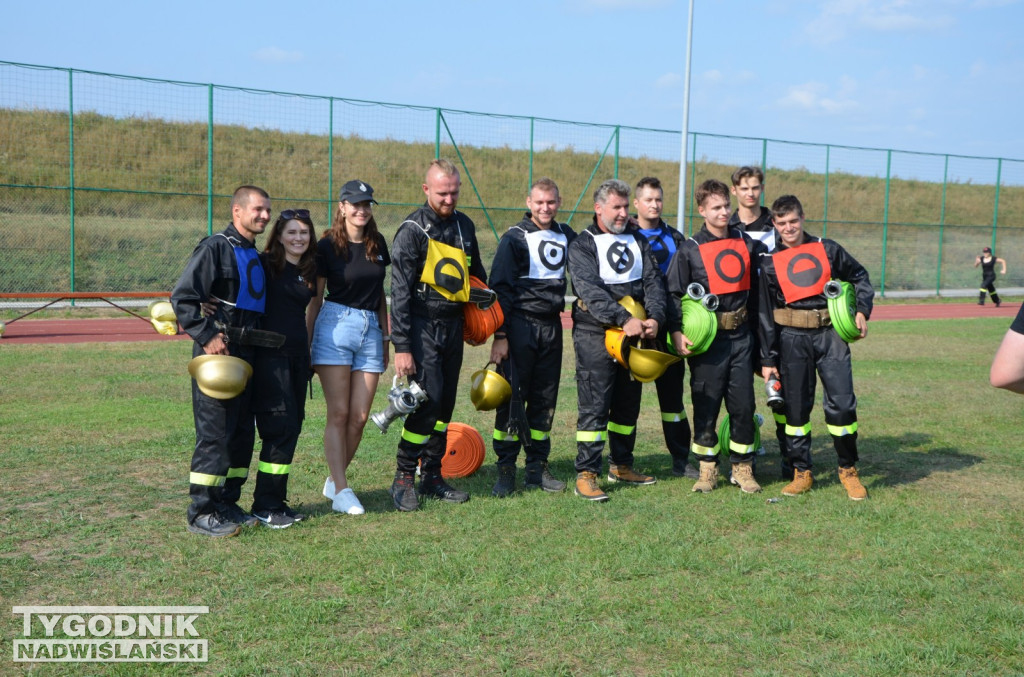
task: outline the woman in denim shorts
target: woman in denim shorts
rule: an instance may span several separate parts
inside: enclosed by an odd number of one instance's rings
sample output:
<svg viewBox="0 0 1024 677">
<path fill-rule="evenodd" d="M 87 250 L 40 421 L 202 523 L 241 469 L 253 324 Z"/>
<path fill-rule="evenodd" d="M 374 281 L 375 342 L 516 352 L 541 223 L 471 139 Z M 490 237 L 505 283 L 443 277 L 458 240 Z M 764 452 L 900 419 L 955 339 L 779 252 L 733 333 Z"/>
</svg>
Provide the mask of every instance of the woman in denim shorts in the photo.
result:
<svg viewBox="0 0 1024 677">
<path fill-rule="evenodd" d="M 364 508 L 347 482 L 346 471 L 357 450 L 373 399 L 380 375 L 388 367 L 390 336 L 381 329 L 387 327 L 387 303 L 383 285 L 390 258 L 385 239 L 379 232 L 372 213 L 373 191 L 369 184 L 354 179 L 342 187 L 331 228 L 317 244 L 317 292 L 310 306 L 307 322 L 313 324 L 311 354 L 313 367 L 320 379 L 327 405 L 327 420 L 324 435 L 324 448 L 329 474 L 323 489 L 324 496 L 333 501 L 332 510 L 353 515 L 364 514 Z"/>
</svg>

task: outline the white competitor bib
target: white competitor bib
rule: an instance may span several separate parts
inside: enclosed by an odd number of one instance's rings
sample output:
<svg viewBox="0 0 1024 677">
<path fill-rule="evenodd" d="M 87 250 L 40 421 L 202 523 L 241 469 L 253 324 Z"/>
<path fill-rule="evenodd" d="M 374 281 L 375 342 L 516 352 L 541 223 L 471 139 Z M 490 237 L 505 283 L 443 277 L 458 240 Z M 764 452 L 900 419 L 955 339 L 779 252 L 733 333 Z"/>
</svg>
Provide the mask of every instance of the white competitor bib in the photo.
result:
<svg viewBox="0 0 1024 677">
<path fill-rule="evenodd" d="M 619 234 L 603 233 L 593 236 L 596 244 L 599 273 L 602 280 L 609 284 L 618 284 L 634 281 L 642 278 L 643 270 L 640 245 L 632 234 Z"/>
<path fill-rule="evenodd" d="M 532 279 L 556 279 L 561 280 L 565 278 L 565 271 L 567 244 L 567 238 L 563 233 L 550 230 L 538 230 L 524 235 L 529 254 L 529 272 L 525 277 Z"/>
<path fill-rule="evenodd" d="M 775 243 L 775 229 L 763 232 L 757 231 L 746 231 L 747 234 L 753 239 L 761 242 L 767 246 L 769 252 L 774 252 L 776 248 Z"/>
</svg>

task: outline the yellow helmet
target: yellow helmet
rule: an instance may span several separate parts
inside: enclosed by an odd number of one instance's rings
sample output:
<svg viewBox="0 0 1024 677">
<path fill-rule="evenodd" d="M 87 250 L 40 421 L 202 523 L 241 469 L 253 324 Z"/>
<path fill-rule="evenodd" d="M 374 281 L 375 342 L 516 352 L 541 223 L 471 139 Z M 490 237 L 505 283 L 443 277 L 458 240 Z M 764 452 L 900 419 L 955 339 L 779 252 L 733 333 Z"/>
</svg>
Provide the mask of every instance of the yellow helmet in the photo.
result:
<svg viewBox="0 0 1024 677">
<path fill-rule="evenodd" d="M 178 331 L 178 326 L 176 322 L 160 321 L 156 319 L 151 319 L 150 321 L 154 328 L 159 334 L 172 336 L 177 335 Z"/>
<path fill-rule="evenodd" d="M 629 352 L 629 368 L 635 379 L 644 383 L 653 381 L 660 377 L 670 365 L 680 361 L 680 357 L 657 350 L 637 347 L 632 347 Z"/>
<path fill-rule="evenodd" d="M 633 317 L 642 321 L 647 319 L 646 311 L 641 303 L 637 302 L 632 296 L 626 296 L 618 300 L 619 305 L 623 306 Z"/>
<path fill-rule="evenodd" d="M 628 344 L 626 336 L 621 328 L 613 327 L 606 329 L 605 335 L 605 346 L 608 353 L 622 366 L 628 369 L 627 359 L 630 348 Z"/>
<path fill-rule="evenodd" d="M 234 398 L 243 392 L 252 373 L 252 368 L 248 362 L 236 357 L 224 355 L 201 355 L 192 359 L 188 365 L 189 373 L 196 381 L 200 391 L 212 398 L 225 400 Z"/>
<path fill-rule="evenodd" d="M 473 373 L 471 379 L 471 402 L 478 411 L 485 411 L 494 410 L 509 400 L 512 394 L 510 384 L 500 373 L 487 368 L 494 363 L 490 362 L 484 368 Z"/>
<path fill-rule="evenodd" d="M 2 321 L 0 321 L 0 337 L 2 337 L 3 336 L 6 329 L 6 324 Z"/>
<path fill-rule="evenodd" d="M 176 316 L 170 302 L 166 301 L 158 301 L 150 304 L 148 310 L 151 319 L 160 322 L 176 322 Z"/>
</svg>

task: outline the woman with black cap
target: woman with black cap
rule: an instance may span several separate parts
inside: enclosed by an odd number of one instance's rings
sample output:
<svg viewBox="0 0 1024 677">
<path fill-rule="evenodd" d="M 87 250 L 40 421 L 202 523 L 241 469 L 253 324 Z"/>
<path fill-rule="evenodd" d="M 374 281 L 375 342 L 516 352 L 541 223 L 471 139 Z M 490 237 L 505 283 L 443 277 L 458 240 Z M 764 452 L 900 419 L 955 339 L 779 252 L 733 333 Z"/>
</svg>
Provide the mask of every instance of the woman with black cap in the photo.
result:
<svg viewBox="0 0 1024 677">
<path fill-rule="evenodd" d="M 1000 275 L 1006 275 L 1006 264 L 1005 259 L 994 257 L 990 247 L 984 247 L 982 255 L 976 257 L 974 267 L 982 266 L 983 277 L 979 293 L 978 305 L 984 305 L 986 292 L 991 296 L 993 302 L 997 308 L 1001 305 L 1001 301 L 995 288 L 994 283 L 996 278 L 995 267 L 997 263 L 1001 265 Z"/>
</svg>

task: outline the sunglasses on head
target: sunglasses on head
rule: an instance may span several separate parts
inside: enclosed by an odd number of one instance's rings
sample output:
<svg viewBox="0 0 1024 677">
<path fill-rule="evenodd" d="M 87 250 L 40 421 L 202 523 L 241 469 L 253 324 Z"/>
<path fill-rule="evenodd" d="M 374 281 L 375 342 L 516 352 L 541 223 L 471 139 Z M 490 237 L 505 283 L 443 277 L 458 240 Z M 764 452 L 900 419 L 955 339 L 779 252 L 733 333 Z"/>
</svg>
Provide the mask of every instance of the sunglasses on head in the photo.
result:
<svg viewBox="0 0 1024 677">
<path fill-rule="evenodd" d="M 281 218 L 287 220 L 296 219 L 294 218 L 310 220 L 310 212 L 306 209 L 287 209 L 280 213 Z"/>
</svg>

